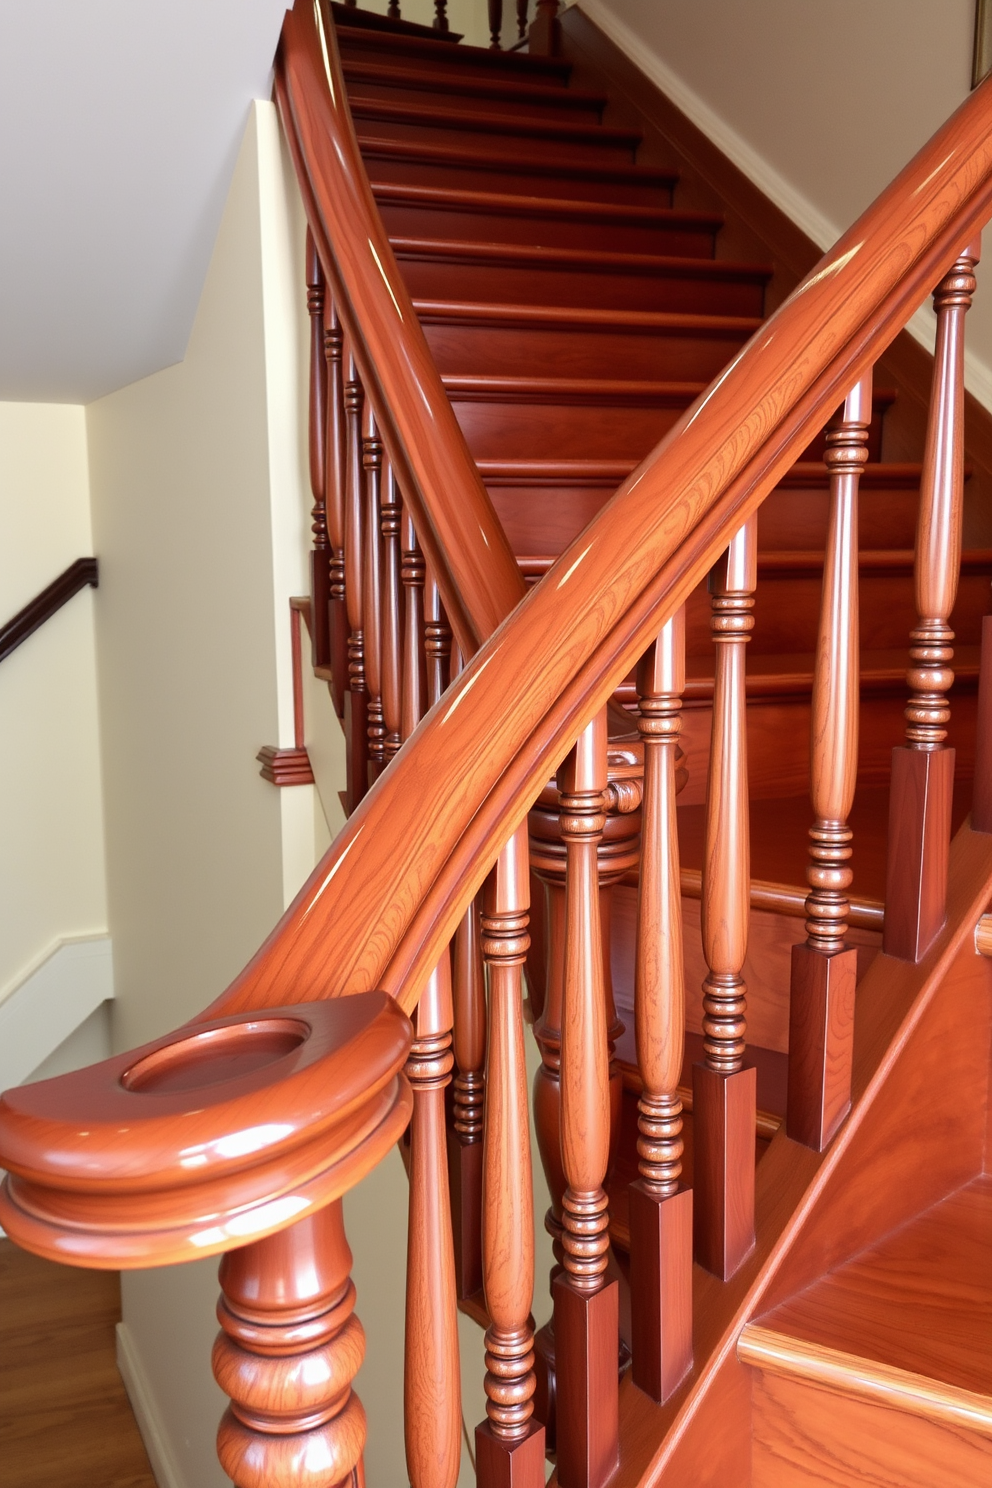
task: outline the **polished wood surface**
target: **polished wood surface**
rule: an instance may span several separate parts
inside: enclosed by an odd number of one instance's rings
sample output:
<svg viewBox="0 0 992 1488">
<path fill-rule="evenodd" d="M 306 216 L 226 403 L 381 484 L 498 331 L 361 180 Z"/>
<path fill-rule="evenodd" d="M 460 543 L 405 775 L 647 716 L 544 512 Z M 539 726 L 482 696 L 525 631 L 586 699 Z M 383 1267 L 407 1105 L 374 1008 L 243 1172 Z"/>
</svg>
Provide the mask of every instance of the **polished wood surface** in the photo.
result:
<svg viewBox="0 0 992 1488">
<path fill-rule="evenodd" d="M 2 1239 L 0 1243 L 0 1444 L 5 1488 L 49 1488 L 54 1481 L 66 1488 L 92 1488 L 92 1484 L 113 1484 L 115 1488 L 155 1488 L 155 1480 L 115 1361 L 115 1327 L 120 1318 L 120 1282 L 115 1272 L 86 1272 L 45 1261 Z"/>
<path fill-rule="evenodd" d="M 535 1382 L 533 1321 L 530 1315 L 534 1288 L 534 1220 L 523 1021 L 522 972 L 528 947 L 529 875 L 527 829 L 519 828 L 501 854 L 486 886 L 482 918 L 483 948 L 490 976 L 490 1032 L 487 1056 L 483 1238 L 485 1299 L 490 1321 L 486 1334 L 486 1371 L 487 1419 L 475 1431 L 479 1483 L 488 1488 L 544 1488 L 544 1428 L 533 1420 Z"/>
<path fill-rule="evenodd" d="M 364 681 L 367 694 L 368 766 L 370 783 L 381 772 L 385 762 L 385 730 L 382 699 L 382 602 L 381 495 L 383 451 L 370 401 L 365 403 L 362 432 L 362 465 L 364 473 L 363 520 L 361 536 L 362 560 L 362 629 L 364 640 Z"/>
<path fill-rule="evenodd" d="M 84 587 L 99 587 L 98 559 L 87 557 L 76 560 L 55 580 L 0 628 L 0 662 L 4 659 L 77 593 Z"/>
<path fill-rule="evenodd" d="M 406 1070 L 415 1098 L 410 1130 L 410 1195 L 408 1227 L 404 1372 L 404 1435 L 411 1488 L 454 1488 L 459 1472 L 461 1449 L 461 1399 L 455 1266 L 446 1164 L 444 1093 L 454 1063 L 451 1051 L 452 1005 L 450 959 L 446 950 L 423 994 L 415 1013 L 414 1040 Z"/>
<path fill-rule="evenodd" d="M 310 593 L 313 599 L 312 656 L 314 666 L 329 666 L 331 662 L 329 625 L 330 619 L 330 544 L 328 535 L 326 485 L 328 471 L 326 454 L 328 381 L 325 345 L 325 282 L 312 235 L 308 229 L 306 243 L 307 306 L 310 319 L 310 388 L 308 424 L 310 481 L 313 500 L 311 515 L 312 533 Z"/>
<path fill-rule="evenodd" d="M 486 1047 L 486 994 L 478 901 L 473 901 L 457 930 L 452 947 L 453 1021 L 453 1049 L 456 1072 L 454 1077 L 450 1127 L 448 1135 L 448 1158 L 457 1287 L 459 1300 L 475 1295 L 483 1285 L 482 1253 L 483 1125 Z"/>
<path fill-rule="evenodd" d="M 325 287 L 324 304 L 325 313 L 324 348 L 327 371 L 325 387 L 326 397 L 326 428 L 324 444 L 327 465 L 324 484 L 326 521 L 329 546 L 329 637 L 332 697 L 339 717 L 343 716 L 347 674 L 347 609 L 345 593 L 344 520 L 347 467 L 347 433 L 344 404 L 343 333 L 333 300 Z"/>
<path fill-rule="evenodd" d="M 366 1435 L 365 1412 L 350 1386 L 364 1358 L 364 1332 L 355 1314 L 355 1288 L 350 1279 L 352 1256 L 345 1237 L 340 1199 L 277 1234 L 227 1253 L 220 1265 L 221 1298 L 217 1308 L 221 1328 L 211 1356 L 215 1379 L 232 1402 L 219 1427 L 217 1455 L 236 1488 L 281 1488 L 292 1484 L 313 1487 L 352 1482 L 352 1473 L 359 1472 Z"/>
</svg>

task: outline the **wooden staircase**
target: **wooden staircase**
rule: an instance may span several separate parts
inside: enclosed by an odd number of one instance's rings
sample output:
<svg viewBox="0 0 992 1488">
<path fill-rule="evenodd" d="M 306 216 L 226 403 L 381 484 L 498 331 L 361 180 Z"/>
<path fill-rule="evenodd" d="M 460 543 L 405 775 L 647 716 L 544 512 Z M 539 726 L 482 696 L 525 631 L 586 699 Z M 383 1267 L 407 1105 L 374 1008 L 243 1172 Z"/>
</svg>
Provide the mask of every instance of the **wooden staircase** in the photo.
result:
<svg viewBox="0 0 992 1488">
<path fill-rule="evenodd" d="M 589 60 L 588 28 L 569 11 L 566 56 L 483 51 L 353 7 L 300 4 L 286 17 L 275 92 L 308 212 L 314 659 L 338 706 L 349 748 L 348 823 L 255 958 L 201 1017 L 160 1041 L 58 1082 L 9 1092 L 0 1106 L 1 1220 L 29 1248 L 91 1266 L 161 1264 L 222 1253 L 216 1376 L 230 1399 L 218 1451 L 238 1488 L 333 1488 L 360 1480 L 365 1418 L 350 1385 L 362 1357 L 340 1199 L 407 1128 L 410 1192 L 403 1429 L 412 1488 L 455 1488 L 462 1446 L 456 1301 L 486 1327 L 486 1418 L 475 1431 L 480 1488 L 541 1488 L 547 1447 L 562 1488 L 987 1487 L 992 1460 L 989 1290 L 992 991 L 992 622 L 988 608 L 991 464 L 977 441 L 963 498 L 963 356 L 951 347 L 975 288 L 976 234 L 992 210 L 992 82 L 982 86 L 789 299 L 779 257 L 682 169 L 687 154 Z M 553 1329 L 533 1338 L 532 1194 L 522 1004 L 524 963 L 542 1058 L 533 1104 L 557 1247 Z M 940 297 L 931 412 L 893 338 L 934 285 Z M 942 734 L 952 654 L 951 755 Z M 853 830 L 853 889 L 845 877 L 847 825 Z"/>
</svg>

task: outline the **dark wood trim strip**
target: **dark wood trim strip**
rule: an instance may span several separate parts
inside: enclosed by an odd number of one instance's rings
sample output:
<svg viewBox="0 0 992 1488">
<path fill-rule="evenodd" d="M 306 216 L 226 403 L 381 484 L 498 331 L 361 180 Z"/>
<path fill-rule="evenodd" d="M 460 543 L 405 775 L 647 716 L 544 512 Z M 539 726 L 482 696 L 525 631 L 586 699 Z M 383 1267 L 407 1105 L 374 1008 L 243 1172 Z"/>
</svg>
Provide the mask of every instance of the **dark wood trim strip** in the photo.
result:
<svg viewBox="0 0 992 1488">
<path fill-rule="evenodd" d="M 84 557 L 76 560 L 61 574 L 0 629 L 0 662 L 48 620 L 81 589 L 88 586 L 99 587 L 98 560 L 94 557 Z"/>
</svg>

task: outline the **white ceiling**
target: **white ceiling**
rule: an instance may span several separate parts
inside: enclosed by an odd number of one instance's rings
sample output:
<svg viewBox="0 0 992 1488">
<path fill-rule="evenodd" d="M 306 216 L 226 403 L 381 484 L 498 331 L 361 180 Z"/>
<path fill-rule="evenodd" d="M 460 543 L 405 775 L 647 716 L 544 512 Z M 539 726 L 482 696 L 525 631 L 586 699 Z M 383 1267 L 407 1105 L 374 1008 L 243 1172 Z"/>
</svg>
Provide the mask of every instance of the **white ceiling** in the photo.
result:
<svg viewBox="0 0 992 1488">
<path fill-rule="evenodd" d="M 0 0 L 0 400 L 85 402 L 182 359 L 251 100 L 271 93 L 271 65 L 287 0 Z"/>
</svg>

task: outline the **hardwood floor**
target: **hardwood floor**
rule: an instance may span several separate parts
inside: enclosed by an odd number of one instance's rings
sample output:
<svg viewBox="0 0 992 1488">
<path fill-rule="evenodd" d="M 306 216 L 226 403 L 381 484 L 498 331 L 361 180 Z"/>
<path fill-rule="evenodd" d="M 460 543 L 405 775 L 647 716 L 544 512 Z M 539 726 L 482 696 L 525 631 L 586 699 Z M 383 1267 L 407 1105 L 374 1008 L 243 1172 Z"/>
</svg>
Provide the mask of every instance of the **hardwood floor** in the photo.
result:
<svg viewBox="0 0 992 1488">
<path fill-rule="evenodd" d="M 118 1274 L 74 1269 L 42 1260 L 2 1239 L 0 1253 L 0 1476 L 6 1488 L 155 1488 L 155 1481 L 116 1365 L 114 1329 L 121 1312 Z"/>
</svg>

